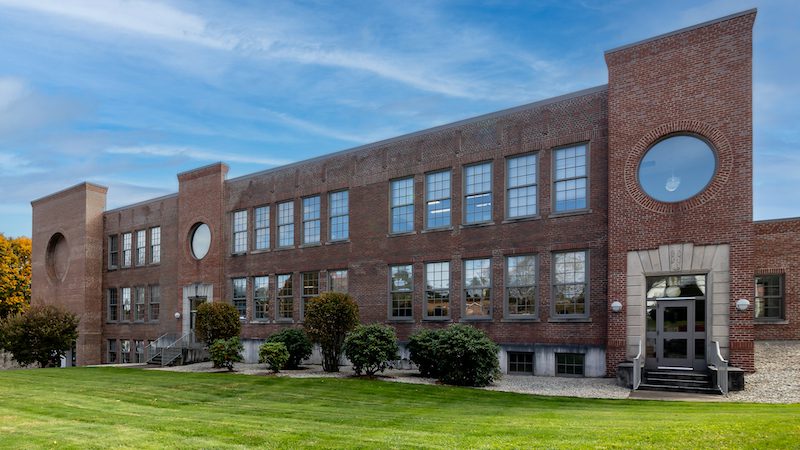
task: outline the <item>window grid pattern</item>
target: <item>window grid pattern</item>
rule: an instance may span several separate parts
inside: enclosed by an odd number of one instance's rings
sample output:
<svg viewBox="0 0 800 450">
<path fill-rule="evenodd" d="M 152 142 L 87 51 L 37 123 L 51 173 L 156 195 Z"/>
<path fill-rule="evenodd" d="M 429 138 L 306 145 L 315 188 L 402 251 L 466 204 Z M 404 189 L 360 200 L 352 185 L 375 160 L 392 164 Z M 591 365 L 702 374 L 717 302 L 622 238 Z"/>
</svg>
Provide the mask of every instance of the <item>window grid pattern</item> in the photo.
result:
<svg viewBox="0 0 800 450">
<path fill-rule="evenodd" d="M 118 300 L 118 292 L 116 288 L 110 288 L 107 292 L 107 299 L 108 304 L 107 315 L 107 320 L 113 322 L 118 320 L 118 307 L 119 309 Z"/>
<path fill-rule="evenodd" d="M 468 317 L 488 317 L 491 313 L 491 266 L 490 259 L 464 260 L 464 285 L 465 315 Z"/>
<path fill-rule="evenodd" d="M 279 238 L 278 247 L 288 247 L 294 245 L 294 202 L 291 201 L 278 204 L 278 240 Z"/>
<path fill-rule="evenodd" d="M 114 235 L 115 236 L 109 236 L 109 268 L 113 269 L 118 267 L 119 263 L 119 240 L 118 236 Z"/>
<path fill-rule="evenodd" d="M 394 266 L 390 266 L 390 293 L 391 299 L 390 318 L 409 318 L 413 316 L 412 303 L 413 305 L 413 273 L 411 265 L 398 265 Z"/>
<path fill-rule="evenodd" d="M 328 286 L 328 290 L 333 292 L 348 293 L 348 271 L 345 269 L 342 270 L 333 270 L 328 272 L 329 280 Z"/>
<path fill-rule="evenodd" d="M 755 277 L 755 318 L 760 319 L 782 319 L 784 314 L 783 311 L 784 295 L 783 290 L 783 277 L 780 275 L 761 275 Z"/>
<path fill-rule="evenodd" d="M 349 191 L 340 191 L 329 194 L 330 237 L 331 241 L 345 240 L 349 238 Z"/>
<path fill-rule="evenodd" d="M 532 316 L 536 314 L 536 281 L 537 277 L 536 270 L 536 257 L 533 255 L 507 256 L 506 275 L 506 298 L 509 315 L 519 315 Z"/>
<path fill-rule="evenodd" d="M 145 363 L 144 356 L 144 340 L 134 340 L 134 350 L 135 354 L 134 363 Z"/>
<path fill-rule="evenodd" d="M 123 321 L 131 321 L 131 288 L 121 288 L 121 298 L 122 308 L 120 320 Z"/>
<path fill-rule="evenodd" d="M 136 232 L 136 266 L 144 266 L 146 263 L 146 230 L 140 230 Z"/>
<path fill-rule="evenodd" d="M 160 314 L 160 285 L 152 285 L 148 287 L 150 291 L 149 310 L 149 321 L 155 321 L 159 320 Z"/>
<path fill-rule="evenodd" d="M 537 214 L 537 155 L 526 155 L 507 159 L 507 216 L 510 218 L 532 216 Z"/>
<path fill-rule="evenodd" d="M 113 339 L 108 339 L 108 354 L 107 361 L 109 364 L 113 364 L 117 362 L 117 341 Z"/>
<path fill-rule="evenodd" d="M 145 301 L 145 287 L 136 287 L 134 291 L 135 298 L 134 299 L 134 321 L 144 321 L 145 319 L 146 308 Z"/>
<path fill-rule="evenodd" d="M 408 178 L 404 179 L 391 181 L 391 233 L 399 233 L 410 232 L 414 230 L 414 193 L 413 178 Z"/>
<path fill-rule="evenodd" d="M 270 307 L 269 294 L 269 276 L 257 276 L 253 278 L 254 297 L 254 319 L 257 321 L 265 321 L 269 319 L 269 311 Z"/>
<path fill-rule="evenodd" d="M 255 250 L 261 250 L 268 249 L 270 245 L 270 227 L 269 206 L 263 206 L 254 209 L 255 221 Z"/>
<path fill-rule="evenodd" d="M 160 262 L 161 250 L 161 227 L 154 227 L 150 229 L 150 261 L 155 264 Z"/>
<path fill-rule="evenodd" d="M 132 262 L 131 246 L 132 246 L 132 233 L 124 233 L 122 236 L 122 267 L 130 267 Z"/>
<path fill-rule="evenodd" d="M 430 229 L 448 227 L 451 225 L 451 171 L 441 171 L 426 175 L 426 227 Z"/>
<path fill-rule="evenodd" d="M 586 306 L 587 277 L 586 270 L 586 252 L 569 252 L 554 254 L 554 281 L 553 288 L 555 315 L 584 315 L 588 312 Z"/>
<path fill-rule="evenodd" d="M 233 253 L 246 253 L 248 245 L 247 227 L 248 217 L 247 210 L 235 211 L 233 217 Z"/>
<path fill-rule="evenodd" d="M 123 365 L 131 362 L 131 340 L 120 340 L 120 347 L 121 359 L 120 361 Z"/>
<path fill-rule="evenodd" d="M 424 313 L 426 318 L 446 318 L 450 316 L 449 304 L 450 296 L 450 262 L 426 263 L 426 290 L 425 294 L 426 300 L 425 312 Z"/>
<path fill-rule="evenodd" d="M 556 375 L 575 376 L 584 376 L 584 355 L 575 353 L 556 353 Z"/>
<path fill-rule="evenodd" d="M 587 176 L 586 157 L 587 149 L 586 144 L 572 147 L 555 150 L 555 212 L 561 212 L 587 208 Z"/>
<path fill-rule="evenodd" d="M 293 319 L 293 275 L 289 274 L 277 275 L 277 287 L 278 309 L 278 319 Z"/>
<path fill-rule="evenodd" d="M 302 276 L 302 297 L 303 317 L 305 317 L 306 302 L 309 299 L 319 296 L 319 272 L 304 272 L 300 275 Z"/>
<path fill-rule="evenodd" d="M 508 360 L 508 372 L 514 374 L 534 374 L 534 354 L 531 352 L 507 352 Z"/>
<path fill-rule="evenodd" d="M 314 196 L 306 198 L 302 199 L 303 209 L 303 244 L 314 244 L 320 242 L 320 196 Z"/>
<path fill-rule="evenodd" d="M 488 222 L 492 219 L 492 184 L 491 163 L 485 163 L 476 165 L 465 167 L 465 224 Z"/>
<path fill-rule="evenodd" d="M 233 299 L 232 301 L 233 305 L 238 311 L 240 320 L 245 321 L 247 316 L 246 307 L 246 302 L 247 278 L 232 278 L 233 292 Z"/>
</svg>

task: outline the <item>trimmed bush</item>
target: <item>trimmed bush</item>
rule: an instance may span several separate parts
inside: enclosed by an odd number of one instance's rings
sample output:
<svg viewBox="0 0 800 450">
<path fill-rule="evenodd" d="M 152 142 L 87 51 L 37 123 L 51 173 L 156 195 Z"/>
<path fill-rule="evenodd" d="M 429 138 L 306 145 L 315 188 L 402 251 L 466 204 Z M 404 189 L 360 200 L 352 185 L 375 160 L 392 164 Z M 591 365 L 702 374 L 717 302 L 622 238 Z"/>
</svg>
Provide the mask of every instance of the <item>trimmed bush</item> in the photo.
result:
<svg viewBox="0 0 800 450">
<path fill-rule="evenodd" d="M 499 363 L 497 355 L 499 348 L 484 332 L 468 325 L 455 324 L 439 332 L 439 342 L 437 346 L 437 358 L 439 362 L 440 381 L 449 384 L 464 386 L 485 386 L 489 384 L 500 374 Z"/>
<path fill-rule="evenodd" d="M 195 327 L 195 334 L 197 339 L 205 342 L 210 345 L 220 339 L 227 340 L 233 337 L 239 336 L 241 329 L 241 324 L 238 311 L 233 305 L 227 303 L 217 302 L 206 302 L 199 305 L 197 309 Z"/>
<path fill-rule="evenodd" d="M 267 364 L 267 367 L 277 374 L 286 364 L 290 357 L 289 352 L 286 347 L 282 342 L 264 342 L 259 348 L 259 362 Z"/>
<path fill-rule="evenodd" d="M 398 359 L 398 351 L 397 338 L 393 327 L 378 324 L 359 325 L 347 337 L 344 343 L 344 352 L 353 365 L 356 375 L 364 374 L 371 376 L 378 372 L 383 372 L 390 362 Z"/>
<path fill-rule="evenodd" d="M 318 297 L 309 299 L 306 304 L 304 327 L 310 339 L 320 345 L 323 357 L 323 369 L 327 372 L 338 372 L 342 349 L 347 333 L 354 329 L 359 321 L 358 306 L 348 294 L 333 292 L 324 292 Z"/>
<path fill-rule="evenodd" d="M 35 306 L 22 313 L 11 315 L 0 321 L 0 349 L 4 349 L 10 353 L 15 361 L 23 367 L 37 362 L 40 367 L 58 367 L 61 359 L 77 339 L 78 335 L 77 329 L 79 320 L 75 314 L 51 305 L 45 306 Z"/>
<path fill-rule="evenodd" d="M 407 347 L 410 353 L 410 359 L 418 368 L 421 375 L 428 377 L 439 377 L 439 363 L 437 353 L 441 330 L 433 330 L 423 329 L 410 336 Z"/>
<path fill-rule="evenodd" d="M 216 339 L 209 348 L 210 359 L 213 361 L 214 367 L 221 368 L 226 368 L 230 371 L 233 371 L 234 363 L 244 361 L 241 354 L 244 348 L 238 336 L 227 339 Z"/>
<path fill-rule="evenodd" d="M 310 357 L 313 349 L 313 345 L 304 331 L 298 329 L 288 328 L 270 336 L 265 342 L 283 343 L 288 351 L 289 358 L 285 365 L 285 369 L 297 369 L 302 361 Z"/>
</svg>

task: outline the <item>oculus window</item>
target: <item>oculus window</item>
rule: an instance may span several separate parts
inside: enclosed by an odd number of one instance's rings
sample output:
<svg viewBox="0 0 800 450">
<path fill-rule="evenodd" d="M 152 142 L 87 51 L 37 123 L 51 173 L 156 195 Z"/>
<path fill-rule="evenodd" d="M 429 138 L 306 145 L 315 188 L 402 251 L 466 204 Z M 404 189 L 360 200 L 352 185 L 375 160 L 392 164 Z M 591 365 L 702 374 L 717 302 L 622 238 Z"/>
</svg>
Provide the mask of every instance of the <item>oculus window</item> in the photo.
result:
<svg viewBox="0 0 800 450">
<path fill-rule="evenodd" d="M 654 145 L 646 152 L 639 165 L 638 172 L 638 182 L 645 193 L 655 200 L 668 203 L 673 203 L 683 201 L 695 196 L 704 190 L 710 182 L 716 170 L 716 155 L 708 142 L 694 135 L 674 135 L 661 140 Z"/>
<path fill-rule="evenodd" d="M 207 254 L 210 248 L 211 240 L 211 234 L 209 226 L 206 224 L 202 223 L 195 226 L 194 230 L 192 231 L 191 244 L 192 255 L 199 260 L 204 258 Z"/>
</svg>

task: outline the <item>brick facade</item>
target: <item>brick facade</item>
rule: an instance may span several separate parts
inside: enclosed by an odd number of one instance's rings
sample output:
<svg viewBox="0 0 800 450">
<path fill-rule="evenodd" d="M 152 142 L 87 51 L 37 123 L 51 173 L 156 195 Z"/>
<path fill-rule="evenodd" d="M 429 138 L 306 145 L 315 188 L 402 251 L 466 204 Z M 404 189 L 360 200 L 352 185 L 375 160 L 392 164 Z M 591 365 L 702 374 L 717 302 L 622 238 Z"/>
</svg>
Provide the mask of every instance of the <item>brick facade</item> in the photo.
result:
<svg viewBox="0 0 800 450">
<path fill-rule="evenodd" d="M 800 280 L 797 275 L 800 274 L 800 218 L 761 221 L 754 222 L 755 234 L 755 242 L 754 249 L 755 261 L 754 266 L 756 274 L 778 274 L 783 277 L 784 285 L 783 291 L 784 313 L 782 320 L 774 321 L 755 321 L 755 339 L 760 340 L 800 340 Z"/>
</svg>

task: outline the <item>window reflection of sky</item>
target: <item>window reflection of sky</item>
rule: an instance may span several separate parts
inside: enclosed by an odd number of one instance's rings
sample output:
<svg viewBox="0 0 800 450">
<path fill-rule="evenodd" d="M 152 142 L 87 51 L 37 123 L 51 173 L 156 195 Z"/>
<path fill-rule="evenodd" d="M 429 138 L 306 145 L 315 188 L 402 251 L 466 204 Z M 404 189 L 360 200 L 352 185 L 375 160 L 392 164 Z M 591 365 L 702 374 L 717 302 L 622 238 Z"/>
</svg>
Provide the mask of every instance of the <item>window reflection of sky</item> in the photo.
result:
<svg viewBox="0 0 800 450">
<path fill-rule="evenodd" d="M 716 166 L 716 161 L 714 153 L 706 142 L 696 137 L 685 135 L 679 135 L 662 140 L 645 153 L 638 170 L 639 182 L 643 190 L 654 199 L 664 202 L 676 202 L 688 199 L 702 191 L 713 177 Z"/>
</svg>

